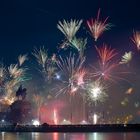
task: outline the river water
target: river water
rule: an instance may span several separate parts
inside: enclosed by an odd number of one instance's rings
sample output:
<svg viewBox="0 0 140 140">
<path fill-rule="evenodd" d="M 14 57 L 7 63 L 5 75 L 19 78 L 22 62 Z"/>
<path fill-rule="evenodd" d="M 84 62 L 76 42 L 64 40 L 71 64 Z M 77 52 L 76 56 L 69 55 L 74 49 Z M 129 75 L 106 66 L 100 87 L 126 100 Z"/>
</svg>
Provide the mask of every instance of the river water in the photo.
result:
<svg viewBox="0 0 140 140">
<path fill-rule="evenodd" d="M 140 140 L 140 133 L 133 133 L 135 132 L 129 133 L 131 132 L 127 133 L 13 133 L 1 132 L 0 135 L 0 140 Z"/>
</svg>

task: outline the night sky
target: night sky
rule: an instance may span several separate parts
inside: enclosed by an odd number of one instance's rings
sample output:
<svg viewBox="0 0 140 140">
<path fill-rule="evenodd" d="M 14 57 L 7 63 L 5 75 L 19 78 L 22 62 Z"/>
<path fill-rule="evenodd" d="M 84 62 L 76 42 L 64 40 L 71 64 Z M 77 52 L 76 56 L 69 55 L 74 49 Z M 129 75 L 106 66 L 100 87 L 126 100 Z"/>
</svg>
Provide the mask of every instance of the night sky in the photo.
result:
<svg viewBox="0 0 140 140">
<path fill-rule="evenodd" d="M 115 0 L 73 0 L 69 1 L 65 0 L 54 0 L 49 1 L 45 0 L 5 0 L 0 2 L 0 60 L 4 62 L 4 64 L 8 65 L 12 63 L 17 63 L 17 55 L 27 53 L 32 60 L 33 57 L 31 53 L 35 47 L 45 46 L 50 54 L 54 53 L 64 38 L 64 36 L 57 28 L 57 24 L 59 20 L 61 21 L 64 19 L 68 20 L 73 19 L 83 19 L 84 21 L 78 33 L 79 36 L 84 37 L 88 37 L 87 57 L 87 61 L 92 62 L 94 57 L 93 54 L 96 54 L 94 58 L 97 58 L 97 53 L 93 51 L 89 51 L 93 48 L 95 42 L 89 34 L 87 30 L 86 20 L 96 17 L 98 9 L 101 8 L 101 19 L 105 19 L 108 15 L 109 17 L 108 22 L 113 25 L 111 30 L 104 32 L 97 43 L 99 45 L 106 43 L 110 45 L 114 48 L 118 50 L 123 55 L 125 51 L 132 51 L 137 52 L 136 48 L 134 44 L 130 39 L 133 34 L 133 30 L 140 30 L 140 17 L 139 4 L 138 0 L 133 0 L 127 1 L 119 0 L 113 1 Z M 103 110 L 106 106 L 106 108 L 112 110 L 116 108 L 117 112 L 123 112 L 122 104 L 117 105 L 121 100 L 119 99 L 125 100 L 125 91 L 129 88 L 133 87 L 135 94 L 130 97 L 126 97 L 133 102 L 131 106 L 126 108 L 126 112 L 131 114 L 131 110 L 133 110 L 135 99 L 138 99 L 136 103 L 140 104 L 139 101 L 140 98 L 139 93 L 139 85 L 140 77 L 135 75 L 139 73 L 139 62 L 140 58 L 136 52 L 135 56 L 134 63 L 128 69 L 133 71 L 133 74 L 128 78 L 131 82 L 119 82 L 119 84 L 114 84 L 108 88 L 110 88 L 109 94 L 113 93 L 109 98 L 111 102 L 106 102 L 104 107 L 100 106 L 97 108 Z M 34 71 L 29 75 L 36 77 Z M 112 100 L 114 100 L 114 108 L 112 109 Z M 138 66 L 134 71 L 133 66 Z M 29 83 L 33 86 L 34 86 L 34 83 Z M 138 111 L 140 107 L 134 110 Z M 93 58 L 90 57 L 93 56 Z"/>
<path fill-rule="evenodd" d="M 106 1 L 102 0 L 75 0 L 67 1 L 63 0 L 59 1 L 33 0 L 5 0 L 0 2 L 0 46 L 1 50 L 0 52 L 1 58 L 5 61 L 9 63 L 13 62 L 15 58 L 21 53 L 27 53 L 32 51 L 35 46 L 39 47 L 44 45 L 52 51 L 56 48 L 64 37 L 61 32 L 57 29 L 56 25 L 58 22 L 58 20 L 75 18 L 76 19 L 82 19 L 86 20 L 92 17 L 95 17 L 99 8 L 101 8 L 101 18 L 109 16 L 109 20 L 108 21 L 114 25 L 111 31 L 106 32 L 101 38 L 101 42 L 106 42 L 112 45 L 113 47 L 127 46 L 129 40 L 130 42 L 129 38 L 132 33 L 133 29 L 139 29 L 140 20 L 139 9 L 139 5 L 138 0 L 129 1 L 111 0 Z M 84 26 L 81 30 L 81 34 L 85 34 L 87 27 L 84 21 Z M 89 37 L 88 33 L 85 35 Z"/>
</svg>

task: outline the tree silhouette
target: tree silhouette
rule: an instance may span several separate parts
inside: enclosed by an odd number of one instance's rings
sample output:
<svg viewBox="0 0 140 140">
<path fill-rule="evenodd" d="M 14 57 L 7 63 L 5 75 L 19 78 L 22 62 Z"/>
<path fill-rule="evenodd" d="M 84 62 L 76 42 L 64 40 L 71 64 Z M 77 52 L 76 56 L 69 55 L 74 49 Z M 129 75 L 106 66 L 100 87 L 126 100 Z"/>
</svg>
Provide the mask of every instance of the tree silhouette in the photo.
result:
<svg viewBox="0 0 140 140">
<path fill-rule="evenodd" d="M 21 84 L 16 92 L 16 97 L 19 99 L 24 100 L 26 98 L 27 92 L 26 93 L 27 89 L 26 88 L 22 88 L 22 86 Z"/>
</svg>

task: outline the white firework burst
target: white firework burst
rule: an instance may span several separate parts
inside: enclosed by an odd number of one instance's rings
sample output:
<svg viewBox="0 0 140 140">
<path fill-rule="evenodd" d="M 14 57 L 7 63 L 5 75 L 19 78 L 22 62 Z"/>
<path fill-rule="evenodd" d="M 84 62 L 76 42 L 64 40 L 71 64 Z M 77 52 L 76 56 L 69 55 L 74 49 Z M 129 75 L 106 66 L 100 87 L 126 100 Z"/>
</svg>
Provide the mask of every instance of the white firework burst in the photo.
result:
<svg viewBox="0 0 140 140">
<path fill-rule="evenodd" d="M 106 92 L 106 87 L 102 84 L 101 83 L 99 80 L 97 80 L 94 82 L 89 83 L 87 90 L 88 91 L 87 100 L 91 101 L 89 102 L 94 102 L 96 104 L 98 102 L 104 102 L 108 96 Z"/>
<path fill-rule="evenodd" d="M 8 69 L 10 76 L 10 77 L 17 78 L 23 75 L 24 75 L 25 69 L 21 68 L 19 68 L 17 64 L 11 64 L 8 68 Z"/>
<path fill-rule="evenodd" d="M 122 57 L 120 64 L 125 64 L 129 63 L 132 59 L 132 52 L 130 50 L 129 52 L 125 52 L 125 53 Z"/>
<path fill-rule="evenodd" d="M 67 38 L 70 43 L 71 41 L 76 34 L 80 27 L 83 21 L 81 20 L 72 20 L 71 18 L 70 22 L 65 20 L 62 21 L 64 22 L 59 21 L 57 25 L 57 27 L 65 36 Z"/>
<path fill-rule="evenodd" d="M 32 53 L 35 57 L 36 58 L 38 63 L 44 68 L 45 68 L 45 66 L 48 56 L 47 51 L 43 48 L 45 47 L 39 49 L 35 49 L 33 53 Z"/>
<path fill-rule="evenodd" d="M 18 57 L 19 65 L 20 66 L 27 60 L 28 60 L 27 54 L 23 55 L 19 55 Z"/>
</svg>

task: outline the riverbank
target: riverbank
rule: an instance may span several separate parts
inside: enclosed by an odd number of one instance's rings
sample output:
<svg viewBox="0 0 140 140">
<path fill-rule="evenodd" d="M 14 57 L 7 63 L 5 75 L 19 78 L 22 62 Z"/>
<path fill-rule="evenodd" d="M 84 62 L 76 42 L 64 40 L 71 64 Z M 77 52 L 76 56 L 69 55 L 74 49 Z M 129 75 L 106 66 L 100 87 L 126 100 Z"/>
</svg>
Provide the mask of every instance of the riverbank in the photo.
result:
<svg viewBox="0 0 140 140">
<path fill-rule="evenodd" d="M 120 124 L 113 124 L 97 125 L 52 125 L 45 124 L 37 126 L 29 125 L 4 125 L 0 126 L 0 132 L 140 132 L 140 124 L 126 124 L 128 125 Z"/>
</svg>

